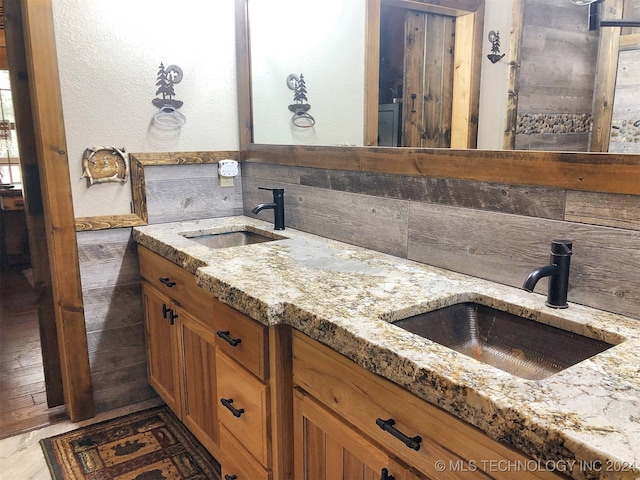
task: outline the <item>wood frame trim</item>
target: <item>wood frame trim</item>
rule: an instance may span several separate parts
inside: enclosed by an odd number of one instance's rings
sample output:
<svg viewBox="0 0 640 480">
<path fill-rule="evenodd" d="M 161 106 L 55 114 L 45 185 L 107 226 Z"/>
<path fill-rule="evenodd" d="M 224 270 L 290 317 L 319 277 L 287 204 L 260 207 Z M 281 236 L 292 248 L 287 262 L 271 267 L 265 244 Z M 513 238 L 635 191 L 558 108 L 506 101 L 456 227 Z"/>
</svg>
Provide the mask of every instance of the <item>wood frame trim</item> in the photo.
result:
<svg viewBox="0 0 640 480">
<path fill-rule="evenodd" d="M 454 76 L 451 137 L 451 148 L 475 148 L 477 144 L 477 138 L 479 111 L 480 85 L 480 70 L 482 54 L 482 38 L 484 22 L 484 1 L 475 12 L 456 17 L 454 59 Z"/>
<path fill-rule="evenodd" d="M 517 123 L 518 125 L 517 113 L 519 86 L 519 77 L 521 57 L 521 50 L 524 16 L 522 5 L 522 0 L 513 0 L 512 9 L 512 24 L 510 33 L 509 62 L 509 72 L 507 86 L 508 97 L 506 107 L 507 109 L 505 118 L 503 148 L 507 150 L 515 150 L 516 143 Z"/>
<path fill-rule="evenodd" d="M 601 28 L 600 32 L 592 111 L 593 115 L 593 122 L 590 143 L 590 152 L 607 152 L 609 148 L 617 72 L 618 66 L 620 42 L 620 28 Z M 605 0 L 604 7 L 607 19 L 622 19 L 623 0 Z"/>
<path fill-rule="evenodd" d="M 236 44 L 237 97 L 238 113 L 239 141 L 239 147 L 241 152 L 245 152 L 249 144 L 253 142 L 252 88 L 250 58 L 251 60 L 250 43 L 250 36 L 248 6 L 247 0 L 235 0 Z"/>
<path fill-rule="evenodd" d="M 21 155 L 20 165 L 23 181 L 23 189 L 34 289 L 37 294 L 38 318 L 47 403 L 49 407 L 64 405 L 64 399 L 62 375 L 58 345 L 49 256 L 47 249 L 46 226 L 42 201 L 34 125 L 27 75 L 22 74 L 28 71 L 22 21 L 22 9 L 20 0 L 4 0 L 5 33 L 8 43 L 7 54 L 18 136 L 19 148 Z"/>
<path fill-rule="evenodd" d="M 65 404 L 70 420 L 74 422 L 95 417 L 95 406 L 91 379 L 80 276 L 78 252 L 74 221 L 66 142 L 53 19 L 52 0 L 22 0 L 22 20 L 25 36 L 25 45 L 38 160 L 45 217 L 46 233 L 53 290 L 53 295 Z"/>
<path fill-rule="evenodd" d="M 548 186 L 573 190 L 640 195 L 640 156 L 631 154 L 510 151 L 431 149 L 380 147 L 324 147 L 250 144 L 245 162 L 354 171 L 388 174 L 469 180 L 522 185 Z"/>
<path fill-rule="evenodd" d="M 121 215 L 86 217 L 79 217 L 75 219 L 76 232 L 119 228 L 128 228 L 147 225 L 148 221 L 144 166 L 152 166 L 194 164 L 205 164 L 216 163 L 222 159 L 233 159 L 239 161 L 241 156 L 239 151 L 214 151 L 210 152 L 173 152 L 151 153 L 133 153 L 129 155 L 131 176 L 133 213 Z"/>
<path fill-rule="evenodd" d="M 438 177 L 491 182 L 558 187 L 574 190 L 640 195 L 640 155 L 630 154 L 556 152 L 503 150 L 499 151 L 477 150 L 425 149 L 370 147 L 315 147 L 307 146 L 250 144 L 242 147 L 243 160 L 256 163 L 301 166 L 325 169 L 341 169 L 365 172 Z M 238 85 L 250 83 L 250 79 L 241 77 L 246 74 L 238 69 Z M 246 12 L 246 0 L 236 0 L 236 6 Z M 237 25 L 238 29 L 248 35 L 248 23 Z M 241 112 L 241 126 L 252 124 L 244 116 L 246 112 Z M 242 61 L 248 59 L 248 52 L 241 53 Z M 239 102 L 248 100 L 239 98 Z M 239 88 L 239 96 L 243 94 Z"/>
<path fill-rule="evenodd" d="M 364 107 L 364 135 L 363 144 L 367 146 L 376 146 L 378 143 L 378 113 L 380 42 L 381 0 L 368 0 L 366 4 L 365 47 L 365 64 Z"/>
</svg>

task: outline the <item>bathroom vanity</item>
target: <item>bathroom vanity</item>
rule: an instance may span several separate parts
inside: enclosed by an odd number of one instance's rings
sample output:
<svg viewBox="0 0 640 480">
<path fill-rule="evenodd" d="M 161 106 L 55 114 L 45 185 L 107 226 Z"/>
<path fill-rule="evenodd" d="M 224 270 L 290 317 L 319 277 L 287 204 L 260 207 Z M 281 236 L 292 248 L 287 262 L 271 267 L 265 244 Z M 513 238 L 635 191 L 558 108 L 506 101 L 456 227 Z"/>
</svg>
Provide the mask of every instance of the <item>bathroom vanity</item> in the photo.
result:
<svg viewBox="0 0 640 480">
<path fill-rule="evenodd" d="M 144 296 L 150 381 L 164 400 L 221 463 L 224 479 L 357 479 L 562 478 L 638 478 L 640 450 L 634 439 L 640 438 L 640 418 L 634 415 L 640 401 L 640 384 L 635 360 L 640 353 L 640 323 L 636 320 L 574 304 L 562 311 L 547 308 L 543 296 L 288 229 L 274 233 L 272 225 L 245 216 L 136 227 Z M 398 326 L 394 322 L 463 302 L 480 304 L 538 324 L 545 324 L 607 345 L 600 353 L 536 380 L 522 378 Z M 232 232 L 248 232 L 264 237 L 260 242 L 212 248 L 197 239 Z"/>
</svg>

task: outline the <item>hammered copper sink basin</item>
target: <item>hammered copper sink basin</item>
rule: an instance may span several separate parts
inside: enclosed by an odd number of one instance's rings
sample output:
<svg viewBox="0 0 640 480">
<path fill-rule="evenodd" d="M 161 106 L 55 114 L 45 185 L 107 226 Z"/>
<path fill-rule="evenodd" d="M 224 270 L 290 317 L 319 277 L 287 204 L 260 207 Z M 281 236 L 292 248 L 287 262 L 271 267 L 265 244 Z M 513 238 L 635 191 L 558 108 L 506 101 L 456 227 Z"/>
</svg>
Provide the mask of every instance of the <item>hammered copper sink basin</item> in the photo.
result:
<svg viewBox="0 0 640 480">
<path fill-rule="evenodd" d="M 237 231 L 194 235 L 187 233 L 181 233 L 182 236 L 210 248 L 224 248 L 241 246 L 267 242 L 284 239 L 285 237 L 273 234 L 262 234 L 257 232 L 246 230 Z"/>
<path fill-rule="evenodd" d="M 541 380 L 615 346 L 608 343 L 521 317 L 513 314 L 472 302 L 467 302 L 453 305 L 437 310 L 393 322 L 397 326 L 516 376 L 531 380 Z"/>
</svg>

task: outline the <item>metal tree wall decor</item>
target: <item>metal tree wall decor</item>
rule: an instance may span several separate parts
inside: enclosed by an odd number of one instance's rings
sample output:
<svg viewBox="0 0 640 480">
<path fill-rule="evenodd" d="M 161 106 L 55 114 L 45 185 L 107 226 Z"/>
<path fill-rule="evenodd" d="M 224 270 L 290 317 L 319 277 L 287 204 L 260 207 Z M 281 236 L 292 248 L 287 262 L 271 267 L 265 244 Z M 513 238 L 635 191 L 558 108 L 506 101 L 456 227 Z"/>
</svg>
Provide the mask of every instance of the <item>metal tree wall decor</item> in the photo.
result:
<svg viewBox="0 0 640 480">
<path fill-rule="evenodd" d="M 177 110 L 183 106 L 183 102 L 174 98 L 175 94 L 174 85 L 180 83 L 183 77 L 182 69 L 176 65 L 169 65 L 166 69 L 161 62 L 158 72 L 156 84 L 157 88 L 156 95 L 162 95 L 152 100 L 152 104 L 159 108 L 154 117 L 154 121 L 161 125 L 172 127 L 179 127 L 185 123 L 186 119 L 182 113 Z"/>
<path fill-rule="evenodd" d="M 500 38 L 499 31 L 495 31 L 491 30 L 488 35 L 488 38 L 492 45 L 491 50 L 491 54 L 487 55 L 488 59 L 494 64 L 503 58 L 505 54 L 500 55 Z"/>
<path fill-rule="evenodd" d="M 292 117 L 292 124 L 298 127 L 305 128 L 312 127 L 315 123 L 314 117 L 309 114 L 308 111 L 311 107 L 308 103 L 306 84 L 303 74 L 301 73 L 299 77 L 295 74 L 288 75 L 286 81 L 288 88 L 294 91 L 294 103 L 289 105 L 288 109 L 294 113 Z"/>
</svg>

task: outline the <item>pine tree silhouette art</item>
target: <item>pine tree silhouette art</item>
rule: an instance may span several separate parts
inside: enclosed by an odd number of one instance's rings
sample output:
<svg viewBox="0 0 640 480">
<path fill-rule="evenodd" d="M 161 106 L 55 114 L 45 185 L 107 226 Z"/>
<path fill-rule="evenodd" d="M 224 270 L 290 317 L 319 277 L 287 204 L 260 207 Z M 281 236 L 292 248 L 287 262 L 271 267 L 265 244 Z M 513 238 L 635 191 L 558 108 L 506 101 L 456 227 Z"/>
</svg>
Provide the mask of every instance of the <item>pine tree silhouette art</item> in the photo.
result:
<svg viewBox="0 0 640 480">
<path fill-rule="evenodd" d="M 169 106 L 177 109 L 183 105 L 183 102 L 173 98 L 175 94 L 173 78 L 165 68 L 161 61 L 157 75 L 157 80 L 155 84 L 158 88 L 155 94 L 158 95 L 162 95 L 162 98 L 156 98 L 152 100 L 152 103 L 159 108 L 166 106 Z"/>
</svg>

